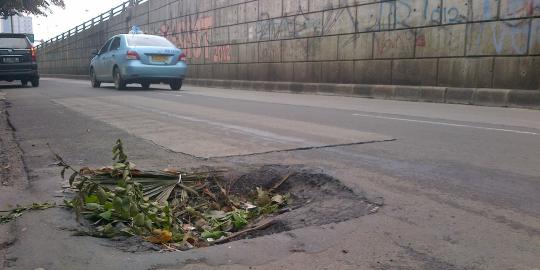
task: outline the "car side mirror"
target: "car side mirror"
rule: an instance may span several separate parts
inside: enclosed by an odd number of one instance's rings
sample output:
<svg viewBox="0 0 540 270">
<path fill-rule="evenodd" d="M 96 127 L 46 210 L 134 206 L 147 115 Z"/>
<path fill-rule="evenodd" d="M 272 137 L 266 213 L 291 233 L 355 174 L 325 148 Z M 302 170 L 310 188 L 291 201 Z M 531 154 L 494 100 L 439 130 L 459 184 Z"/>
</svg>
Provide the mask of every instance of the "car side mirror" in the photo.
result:
<svg viewBox="0 0 540 270">
<path fill-rule="evenodd" d="M 93 49 L 91 52 L 92 56 L 93 54 L 94 56 L 99 54 L 98 50 L 97 49 Z"/>
</svg>

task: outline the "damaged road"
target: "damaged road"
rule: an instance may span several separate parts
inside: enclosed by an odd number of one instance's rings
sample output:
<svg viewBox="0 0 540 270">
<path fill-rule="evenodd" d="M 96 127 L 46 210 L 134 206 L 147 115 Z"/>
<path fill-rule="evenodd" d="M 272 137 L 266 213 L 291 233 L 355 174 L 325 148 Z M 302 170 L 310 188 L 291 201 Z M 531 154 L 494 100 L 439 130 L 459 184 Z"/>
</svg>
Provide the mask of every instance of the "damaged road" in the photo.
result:
<svg viewBox="0 0 540 270">
<path fill-rule="evenodd" d="M 5 93 L 0 92 L 0 203 L 1 207 L 12 206 L 18 203 L 23 203 L 28 201 L 18 196 L 25 190 L 27 183 L 27 179 L 22 158 L 22 153 L 14 137 L 14 131 L 12 126 L 8 119 L 8 113 L 7 108 L 8 104 Z M 12 223 L 10 224 L 0 224 L 0 266 L 10 265 L 13 261 L 7 255 L 8 248 L 12 246 L 17 240 L 16 225 Z"/>
<path fill-rule="evenodd" d="M 283 215 L 283 226 L 256 236 L 220 245 L 181 252 L 161 252 L 135 248 L 136 243 L 73 235 L 73 228 L 79 227 L 72 212 L 60 208 L 28 213 L 2 229 L 2 237 L 9 236 L 2 246 L 2 266 L 6 269 L 215 269 L 536 269 L 540 264 L 540 183 L 539 150 L 540 116 L 538 111 L 389 101 L 198 88 L 187 86 L 185 91 L 177 93 L 162 90 L 117 92 L 109 88 L 91 89 L 82 81 L 44 79 L 41 88 L 20 88 L 0 87 L 11 107 L 7 108 L 15 133 L 7 124 L 7 115 L 3 112 L 2 143 L 11 138 L 10 147 L 16 150 L 7 156 L 22 169 L 18 176 L 10 176 L 10 186 L 2 187 L 2 211 L 12 203 L 51 202 L 62 204 L 65 194 L 62 189 L 63 182 L 47 144 L 74 166 L 99 168 L 111 163 L 110 147 L 120 137 L 128 148 L 130 160 L 142 167 L 151 169 L 217 167 L 236 168 L 249 176 L 243 185 L 253 184 L 256 179 L 278 179 L 289 170 L 304 172 L 307 177 L 291 178 L 283 185 L 293 193 L 320 199 Z M 428 123 L 448 123 L 457 126 Z"/>
</svg>

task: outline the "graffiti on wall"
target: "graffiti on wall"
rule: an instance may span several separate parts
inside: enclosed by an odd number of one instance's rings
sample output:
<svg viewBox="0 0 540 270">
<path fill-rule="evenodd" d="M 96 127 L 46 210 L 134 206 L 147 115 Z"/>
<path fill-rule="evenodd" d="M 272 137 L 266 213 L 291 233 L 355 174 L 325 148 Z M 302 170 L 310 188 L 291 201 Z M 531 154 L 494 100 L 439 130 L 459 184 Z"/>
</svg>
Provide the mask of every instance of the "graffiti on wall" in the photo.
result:
<svg viewBox="0 0 540 270">
<path fill-rule="evenodd" d="M 414 31 L 410 30 L 399 30 L 401 31 L 384 32 L 380 35 L 375 37 L 374 48 L 376 56 L 390 56 L 394 57 L 403 56 L 408 56 L 412 50 L 414 46 Z"/>
<path fill-rule="evenodd" d="M 529 25 L 527 20 L 519 20 L 517 21 L 503 21 L 488 23 L 483 23 L 475 25 L 471 32 L 471 39 L 468 44 L 470 54 L 490 54 L 494 53 L 499 55 L 504 54 L 523 54 L 527 53 L 527 46 L 529 30 Z"/>
<path fill-rule="evenodd" d="M 540 1 L 530 0 L 507 0 L 501 7 L 501 17 L 522 17 L 535 15 L 534 14 L 536 8 L 537 10 L 540 6 Z"/>
<path fill-rule="evenodd" d="M 322 16 L 318 16 L 315 14 L 303 14 L 303 13 L 295 18 L 295 28 L 294 37 L 298 37 L 313 36 L 320 35 L 322 32 Z"/>
<path fill-rule="evenodd" d="M 324 33 L 351 33 L 358 24 L 358 31 L 376 31 L 386 29 L 399 29 L 430 25 L 464 23 L 473 19 L 477 21 L 492 18 L 500 6 L 500 16 L 508 18 L 531 16 L 540 12 L 540 0 L 512 0 L 498 1 L 488 0 L 466 1 L 414 0 L 398 0 L 394 1 L 384 1 L 376 4 L 359 6 L 356 14 L 353 8 L 346 8 L 329 11 L 314 13 L 306 13 L 300 5 L 297 16 L 274 18 L 262 12 L 260 20 L 246 27 L 247 31 L 238 33 L 240 41 L 263 41 L 320 35 Z M 226 36 L 221 35 L 214 27 L 216 19 L 212 16 L 191 15 L 163 23 L 156 29 L 156 34 L 165 36 L 179 47 L 184 48 L 188 57 L 197 63 L 213 63 L 232 62 L 234 54 Z M 472 38 L 468 42 L 469 50 L 489 54 L 487 47 L 493 48 L 494 54 L 526 54 L 527 48 L 522 41 L 527 34 L 528 28 L 516 22 L 503 22 L 476 26 L 475 30 L 469 34 Z M 379 41 L 374 49 L 381 55 L 389 50 L 399 50 L 401 45 L 409 48 L 409 35 L 397 36 Z M 442 44 L 432 44 L 422 35 L 418 35 L 412 42 L 414 46 L 422 47 L 437 46 Z M 345 43 L 354 42 L 358 35 L 350 37 Z M 455 41 L 451 34 L 446 34 L 448 42 Z"/>
<path fill-rule="evenodd" d="M 214 20 L 213 16 L 201 16 L 195 15 L 184 17 L 177 20 L 173 20 L 162 23 L 153 34 L 165 37 L 178 47 L 183 48 L 187 58 L 196 63 L 203 63 L 204 61 L 221 62 L 229 62 L 232 60 L 231 53 L 231 45 L 226 45 L 209 48 Z"/>
</svg>

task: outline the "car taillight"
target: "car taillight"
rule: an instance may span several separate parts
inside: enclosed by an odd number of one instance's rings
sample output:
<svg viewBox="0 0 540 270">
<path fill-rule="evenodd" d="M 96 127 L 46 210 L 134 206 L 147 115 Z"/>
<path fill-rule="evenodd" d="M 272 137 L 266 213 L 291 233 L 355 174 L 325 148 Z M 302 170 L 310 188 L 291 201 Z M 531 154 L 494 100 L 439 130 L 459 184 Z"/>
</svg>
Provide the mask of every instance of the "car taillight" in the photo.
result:
<svg viewBox="0 0 540 270">
<path fill-rule="evenodd" d="M 32 62 L 36 62 L 37 60 L 37 54 L 36 49 L 37 48 L 33 47 L 31 49 L 31 56 Z"/>
<path fill-rule="evenodd" d="M 181 53 L 180 54 L 178 60 L 179 61 L 186 61 L 186 56 L 183 52 Z"/>
<path fill-rule="evenodd" d="M 126 56 L 128 60 L 140 60 L 139 54 L 135 51 L 131 51 L 131 50 L 127 52 L 127 56 Z"/>
</svg>

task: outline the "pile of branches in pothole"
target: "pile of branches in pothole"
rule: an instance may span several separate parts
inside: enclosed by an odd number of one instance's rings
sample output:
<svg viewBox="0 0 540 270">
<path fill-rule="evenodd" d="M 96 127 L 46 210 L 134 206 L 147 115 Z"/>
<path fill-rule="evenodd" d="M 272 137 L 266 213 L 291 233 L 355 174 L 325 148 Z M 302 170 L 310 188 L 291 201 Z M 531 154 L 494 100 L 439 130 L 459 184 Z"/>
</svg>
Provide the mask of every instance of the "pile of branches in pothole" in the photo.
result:
<svg viewBox="0 0 540 270">
<path fill-rule="evenodd" d="M 79 221 L 82 216 L 90 229 L 78 233 L 91 236 L 110 238 L 125 236 L 138 236 L 154 244 L 164 244 L 167 248 L 181 250 L 223 243 L 240 238 L 252 232 L 265 229 L 273 224 L 274 216 L 287 211 L 291 200 L 289 194 L 278 194 L 274 192 L 287 178 L 283 179 L 270 189 L 265 190 L 261 188 L 240 192 L 231 190 L 232 183 L 226 183 L 222 176 L 225 171 L 181 172 L 173 170 L 153 171 L 138 170 L 133 163 L 129 162 L 119 139 L 113 148 L 113 159 L 116 163 L 111 167 L 92 169 L 87 167 L 77 170 L 66 163 L 60 156 L 56 154 L 58 161 L 57 165 L 63 167 L 61 173 L 62 179 L 70 170 L 69 186 L 76 194 L 72 200 L 65 202 L 67 206 L 73 208 Z"/>
</svg>

